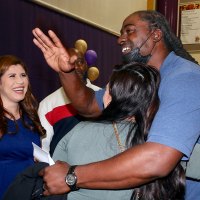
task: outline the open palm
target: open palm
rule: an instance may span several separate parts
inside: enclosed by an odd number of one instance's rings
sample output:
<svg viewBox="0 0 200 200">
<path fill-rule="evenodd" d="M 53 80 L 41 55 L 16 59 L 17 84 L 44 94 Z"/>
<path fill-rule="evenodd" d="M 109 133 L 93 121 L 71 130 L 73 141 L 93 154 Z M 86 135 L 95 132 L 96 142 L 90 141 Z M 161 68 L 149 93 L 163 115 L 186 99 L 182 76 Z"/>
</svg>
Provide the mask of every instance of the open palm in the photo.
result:
<svg viewBox="0 0 200 200">
<path fill-rule="evenodd" d="M 51 68 L 57 72 L 63 71 L 64 72 L 68 72 L 75 68 L 73 64 L 76 58 L 70 58 L 69 54 L 59 39 L 56 35 L 52 30 L 49 30 L 48 33 L 49 37 L 42 32 L 39 28 L 36 28 L 32 31 L 35 38 L 33 40 L 34 44 L 42 51 L 44 56 L 47 63 Z"/>
</svg>

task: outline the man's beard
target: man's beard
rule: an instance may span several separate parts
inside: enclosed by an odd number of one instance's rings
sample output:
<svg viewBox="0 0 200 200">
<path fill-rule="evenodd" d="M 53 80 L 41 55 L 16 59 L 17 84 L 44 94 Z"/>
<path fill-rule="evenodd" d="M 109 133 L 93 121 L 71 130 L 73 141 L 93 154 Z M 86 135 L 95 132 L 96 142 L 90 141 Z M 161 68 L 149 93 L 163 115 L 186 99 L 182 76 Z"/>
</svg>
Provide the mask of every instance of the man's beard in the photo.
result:
<svg viewBox="0 0 200 200">
<path fill-rule="evenodd" d="M 127 64 L 133 62 L 137 62 L 147 64 L 151 56 L 151 54 L 147 54 L 149 55 L 144 56 L 140 54 L 140 48 L 138 47 L 133 49 L 128 53 L 123 55 L 122 58 L 123 63 Z"/>
</svg>

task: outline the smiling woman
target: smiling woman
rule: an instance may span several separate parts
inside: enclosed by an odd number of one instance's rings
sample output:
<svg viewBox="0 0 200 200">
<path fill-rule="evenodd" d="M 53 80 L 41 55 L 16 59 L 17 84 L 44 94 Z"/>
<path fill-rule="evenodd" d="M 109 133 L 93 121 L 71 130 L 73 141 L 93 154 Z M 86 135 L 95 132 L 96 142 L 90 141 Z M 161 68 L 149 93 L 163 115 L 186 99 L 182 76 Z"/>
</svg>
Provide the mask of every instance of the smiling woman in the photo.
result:
<svg viewBox="0 0 200 200">
<path fill-rule="evenodd" d="M 16 119 L 20 118 L 20 117 L 18 102 L 24 99 L 28 88 L 28 78 L 26 73 L 22 66 L 23 65 L 18 64 L 14 65 L 11 65 L 3 75 L 2 74 L 0 87 L 1 99 L 2 101 L 5 109 L 8 110 L 16 108 L 16 110 L 11 111 Z"/>
<path fill-rule="evenodd" d="M 35 144 L 40 145 L 40 136 L 44 136 L 45 131 L 41 125 L 39 119 L 37 112 L 37 102 L 32 93 L 31 90 L 28 78 L 27 71 L 25 64 L 18 58 L 12 55 L 6 55 L 0 57 L 0 125 L 1 123 L 0 130 L 0 199 L 2 199 L 4 193 L 9 185 L 18 173 L 27 167 L 34 163 L 32 142 L 37 143 Z"/>
</svg>

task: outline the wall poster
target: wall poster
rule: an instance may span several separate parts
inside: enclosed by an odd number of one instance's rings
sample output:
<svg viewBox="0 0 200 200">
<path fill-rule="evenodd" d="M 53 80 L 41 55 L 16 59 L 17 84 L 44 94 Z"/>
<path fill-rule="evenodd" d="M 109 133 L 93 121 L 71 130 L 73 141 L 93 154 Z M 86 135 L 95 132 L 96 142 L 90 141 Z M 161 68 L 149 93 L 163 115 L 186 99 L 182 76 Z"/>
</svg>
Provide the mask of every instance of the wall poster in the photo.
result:
<svg viewBox="0 0 200 200">
<path fill-rule="evenodd" d="M 178 17 L 179 21 L 178 26 L 178 34 L 186 50 L 191 52 L 194 51 L 200 51 L 200 0 L 199 1 L 179 0 L 178 8 L 178 12 L 179 16 Z"/>
</svg>

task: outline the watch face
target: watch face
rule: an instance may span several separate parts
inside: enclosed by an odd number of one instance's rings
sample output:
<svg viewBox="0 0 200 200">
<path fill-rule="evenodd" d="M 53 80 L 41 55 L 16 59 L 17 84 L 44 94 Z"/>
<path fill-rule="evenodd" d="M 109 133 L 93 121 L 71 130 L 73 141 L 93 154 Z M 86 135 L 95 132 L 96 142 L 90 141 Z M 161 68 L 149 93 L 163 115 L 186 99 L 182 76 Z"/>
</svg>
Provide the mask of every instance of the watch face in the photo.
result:
<svg viewBox="0 0 200 200">
<path fill-rule="evenodd" d="M 66 183 L 69 185 L 74 185 L 76 182 L 76 177 L 72 174 L 68 174 L 66 177 Z"/>
</svg>

